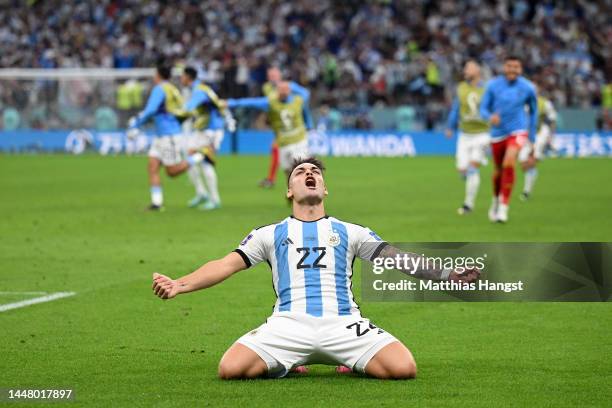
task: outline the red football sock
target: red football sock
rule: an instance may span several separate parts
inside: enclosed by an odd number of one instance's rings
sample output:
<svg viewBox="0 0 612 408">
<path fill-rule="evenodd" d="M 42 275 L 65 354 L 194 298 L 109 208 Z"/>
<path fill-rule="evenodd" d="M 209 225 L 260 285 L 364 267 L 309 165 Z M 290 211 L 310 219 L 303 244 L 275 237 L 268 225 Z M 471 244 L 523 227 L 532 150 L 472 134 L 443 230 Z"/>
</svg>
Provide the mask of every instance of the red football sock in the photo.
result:
<svg viewBox="0 0 612 408">
<path fill-rule="evenodd" d="M 510 199 L 511 194 L 514 182 L 515 174 L 514 167 L 503 167 L 501 175 L 501 187 L 500 191 L 501 195 L 501 202 L 504 204 L 508 204 Z"/>
<path fill-rule="evenodd" d="M 271 155 L 271 159 L 269 171 L 268 178 L 270 181 L 274 181 L 276 178 L 276 174 L 278 169 L 279 161 L 279 149 L 276 143 L 274 143 L 272 147 Z"/>
</svg>

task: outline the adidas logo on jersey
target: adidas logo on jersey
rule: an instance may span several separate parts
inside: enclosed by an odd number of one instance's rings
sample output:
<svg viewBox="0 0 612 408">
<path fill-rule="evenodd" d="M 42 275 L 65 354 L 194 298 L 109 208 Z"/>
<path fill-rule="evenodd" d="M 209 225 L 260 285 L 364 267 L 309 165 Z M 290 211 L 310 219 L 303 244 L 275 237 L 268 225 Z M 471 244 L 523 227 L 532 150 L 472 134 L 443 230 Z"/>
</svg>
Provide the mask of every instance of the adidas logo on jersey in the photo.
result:
<svg viewBox="0 0 612 408">
<path fill-rule="evenodd" d="M 285 240 L 284 239 L 281 245 L 283 246 L 287 245 L 287 246 L 294 243 L 288 236 Z"/>
</svg>

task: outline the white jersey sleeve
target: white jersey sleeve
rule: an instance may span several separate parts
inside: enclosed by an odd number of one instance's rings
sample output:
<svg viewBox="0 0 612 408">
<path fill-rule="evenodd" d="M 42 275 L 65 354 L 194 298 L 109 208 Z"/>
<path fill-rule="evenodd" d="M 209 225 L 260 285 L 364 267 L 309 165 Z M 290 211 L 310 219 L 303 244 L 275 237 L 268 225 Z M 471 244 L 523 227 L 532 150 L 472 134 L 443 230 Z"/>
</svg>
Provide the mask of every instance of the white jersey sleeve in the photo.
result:
<svg viewBox="0 0 612 408">
<path fill-rule="evenodd" d="M 268 250 L 269 246 L 267 240 L 267 230 L 264 228 L 259 228 L 251 231 L 240 243 L 238 247 L 233 251 L 238 253 L 243 259 L 247 266 L 247 268 L 258 264 L 263 261 L 268 260 Z"/>
<path fill-rule="evenodd" d="M 354 233 L 353 249 L 356 256 L 363 260 L 370 261 L 377 257 L 382 249 L 389 244 L 378 236 L 375 232 L 368 228 L 356 225 Z"/>
</svg>

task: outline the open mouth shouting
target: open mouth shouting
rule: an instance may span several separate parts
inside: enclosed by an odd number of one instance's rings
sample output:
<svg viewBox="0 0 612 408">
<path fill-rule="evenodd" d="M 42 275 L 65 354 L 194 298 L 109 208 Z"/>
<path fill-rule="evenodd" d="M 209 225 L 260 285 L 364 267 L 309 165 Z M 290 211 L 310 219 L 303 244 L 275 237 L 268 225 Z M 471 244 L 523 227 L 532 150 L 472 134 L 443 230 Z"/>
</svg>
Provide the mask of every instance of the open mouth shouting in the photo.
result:
<svg viewBox="0 0 612 408">
<path fill-rule="evenodd" d="M 305 182 L 306 187 L 310 189 L 316 189 L 316 179 L 312 176 L 310 175 L 306 177 Z"/>
</svg>

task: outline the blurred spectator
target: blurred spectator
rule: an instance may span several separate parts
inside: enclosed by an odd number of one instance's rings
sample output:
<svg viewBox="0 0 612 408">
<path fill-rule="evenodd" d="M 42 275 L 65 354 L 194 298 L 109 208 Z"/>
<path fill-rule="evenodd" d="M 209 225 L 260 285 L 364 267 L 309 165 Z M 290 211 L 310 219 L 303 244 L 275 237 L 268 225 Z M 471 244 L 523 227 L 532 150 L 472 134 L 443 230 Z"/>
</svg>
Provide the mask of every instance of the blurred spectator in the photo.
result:
<svg viewBox="0 0 612 408">
<path fill-rule="evenodd" d="M 141 83 L 133 79 L 130 79 L 118 85 L 116 91 L 116 106 L 119 111 L 119 119 L 122 123 L 126 123 L 129 117 L 133 116 L 141 110 L 143 106 L 143 87 Z"/>
<path fill-rule="evenodd" d="M 378 0 L 310 1 L 209 0 L 200 2 L 189 0 L 110 0 L 66 2 L 60 0 L 6 1 L 0 2 L 0 41 L 3 45 L 0 61 L 1 67 L 152 67 L 161 59 L 198 66 L 205 80 L 218 88 L 223 96 L 259 95 L 267 65 L 277 64 L 283 68 L 285 76 L 312 87 L 312 104 L 331 103 L 341 109 L 358 109 L 370 104 L 398 106 L 409 105 L 425 107 L 428 125 L 439 116 L 440 104 L 447 106 L 456 80 L 460 78 L 462 64 L 468 57 L 482 61 L 484 75 L 496 73 L 506 52 L 524 57 L 525 74 L 538 81 L 556 105 L 586 107 L 602 103 L 604 85 L 608 83 L 612 57 L 611 4 L 609 0 L 527 1 Z M 18 107 L 23 101 L 19 91 L 2 89 L 4 104 Z M 76 93 L 78 106 L 91 98 L 92 90 L 82 89 Z"/>
<path fill-rule="evenodd" d="M 608 83 L 603 86 L 601 91 L 602 97 L 602 101 L 601 124 L 597 127 L 601 130 L 612 130 L 612 83 Z"/>
</svg>

